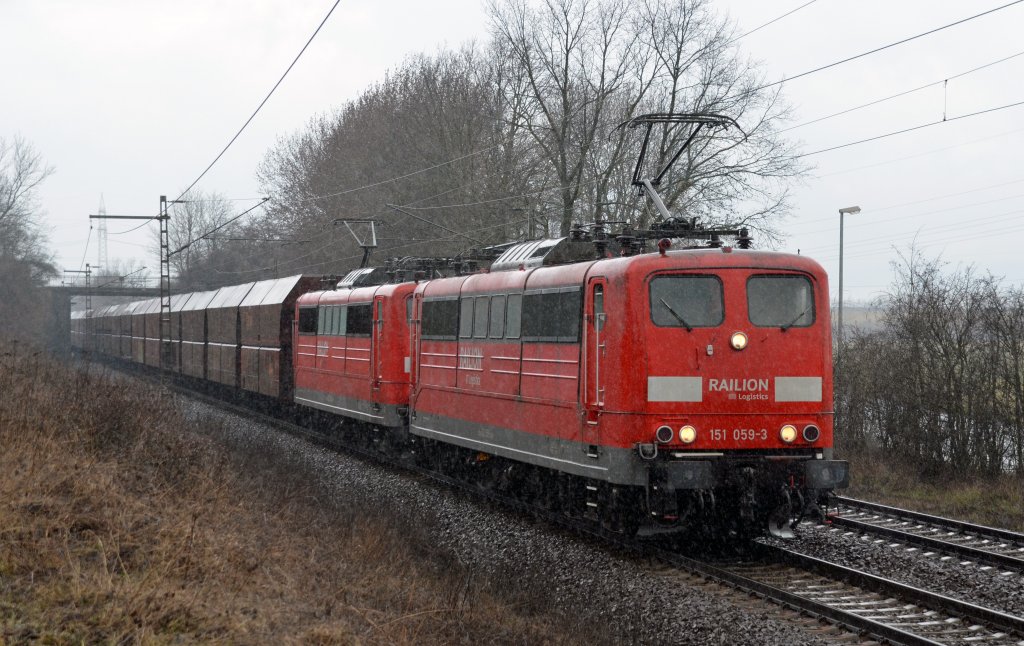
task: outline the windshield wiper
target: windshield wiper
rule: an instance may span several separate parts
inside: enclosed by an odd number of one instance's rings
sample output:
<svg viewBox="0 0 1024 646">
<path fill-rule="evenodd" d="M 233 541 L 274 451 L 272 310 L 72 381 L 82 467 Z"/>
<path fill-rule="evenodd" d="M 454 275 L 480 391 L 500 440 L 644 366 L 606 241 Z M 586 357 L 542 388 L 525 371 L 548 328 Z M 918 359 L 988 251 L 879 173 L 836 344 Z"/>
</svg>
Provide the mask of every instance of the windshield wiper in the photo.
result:
<svg viewBox="0 0 1024 646">
<path fill-rule="evenodd" d="M 677 312 L 666 302 L 664 298 L 659 298 L 660 301 L 677 320 L 686 328 L 688 332 L 692 332 L 692 326 Z"/>
<path fill-rule="evenodd" d="M 808 305 L 798 316 L 787 324 L 780 327 L 781 332 L 785 332 L 808 313 L 813 305 Z"/>
</svg>

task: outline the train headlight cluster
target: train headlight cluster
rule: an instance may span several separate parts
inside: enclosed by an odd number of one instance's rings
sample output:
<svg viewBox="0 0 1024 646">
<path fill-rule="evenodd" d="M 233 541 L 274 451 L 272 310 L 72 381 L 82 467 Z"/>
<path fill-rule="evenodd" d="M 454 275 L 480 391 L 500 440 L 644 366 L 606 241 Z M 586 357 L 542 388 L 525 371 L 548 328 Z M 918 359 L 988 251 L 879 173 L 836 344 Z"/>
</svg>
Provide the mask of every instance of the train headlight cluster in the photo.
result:
<svg viewBox="0 0 1024 646">
<path fill-rule="evenodd" d="M 732 333 L 730 340 L 731 347 L 737 351 L 745 349 L 748 343 L 748 338 L 746 334 L 740 331 Z"/>
<path fill-rule="evenodd" d="M 679 438 L 682 443 L 686 444 L 690 444 L 695 441 L 697 434 L 696 429 L 690 425 L 685 425 L 679 429 Z"/>
<path fill-rule="evenodd" d="M 780 439 L 784 442 L 788 444 L 792 443 L 796 440 L 798 432 L 796 427 L 791 424 L 787 424 L 782 426 L 779 433 Z"/>
</svg>

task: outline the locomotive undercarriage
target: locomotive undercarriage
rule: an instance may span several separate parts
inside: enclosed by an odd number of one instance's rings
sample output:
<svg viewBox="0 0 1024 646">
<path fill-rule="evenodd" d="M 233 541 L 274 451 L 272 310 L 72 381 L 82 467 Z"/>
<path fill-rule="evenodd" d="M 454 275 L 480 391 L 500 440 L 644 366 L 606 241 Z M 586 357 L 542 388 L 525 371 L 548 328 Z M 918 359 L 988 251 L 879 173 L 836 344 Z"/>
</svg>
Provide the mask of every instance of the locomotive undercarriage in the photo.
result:
<svg viewBox="0 0 1024 646">
<path fill-rule="evenodd" d="M 759 535 L 767 528 L 770 534 L 783 538 L 794 538 L 793 530 L 805 517 L 821 521 L 824 517 L 822 509 L 831 488 L 846 485 L 846 463 L 830 460 L 762 458 L 752 457 L 745 459 L 693 460 L 687 461 L 661 461 L 650 464 L 645 506 L 655 527 L 667 531 L 677 528 L 708 527 L 720 535 L 723 531 L 742 539 Z"/>
</svg>

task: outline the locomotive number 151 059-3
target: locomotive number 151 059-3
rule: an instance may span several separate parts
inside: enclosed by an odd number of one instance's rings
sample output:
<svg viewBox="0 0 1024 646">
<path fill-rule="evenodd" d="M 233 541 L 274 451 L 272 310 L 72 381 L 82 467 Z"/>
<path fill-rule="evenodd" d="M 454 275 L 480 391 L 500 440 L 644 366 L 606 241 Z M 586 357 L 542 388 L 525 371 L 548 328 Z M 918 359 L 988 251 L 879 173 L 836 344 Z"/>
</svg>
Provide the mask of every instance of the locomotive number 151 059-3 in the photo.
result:
<svg viewBox="0 0 1024 646">
<path fill-rule="evenodd" d="M 710 431 L 710 437 L 712 441 L 725 441 L 730 440 L 738 442 L 747 441 L 764 441 L 768 439 L 768 433 L 767 429 L 757 429 L 737 428 L 733 429 L 713 428 Z"/>
</svg>

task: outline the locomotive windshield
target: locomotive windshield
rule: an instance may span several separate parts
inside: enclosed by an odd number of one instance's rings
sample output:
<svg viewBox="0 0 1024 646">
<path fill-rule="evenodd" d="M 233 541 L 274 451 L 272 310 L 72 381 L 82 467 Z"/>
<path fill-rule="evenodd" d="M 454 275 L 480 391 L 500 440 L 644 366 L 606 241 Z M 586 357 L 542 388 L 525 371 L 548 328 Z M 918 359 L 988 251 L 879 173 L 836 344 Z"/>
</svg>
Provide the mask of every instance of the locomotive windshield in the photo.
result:
<svg viewBox="0 0 1024 646">
<path fill-rule="evenodd" d="M 724 315 L 722 282 L 716 277 L 701 275 L 658 276 L 650 282 L 650 296 L 651 318 L 654 324 L 660 327 L 714 327 L 722 324 Z"/>
<path fill-rule="evenodd" d="M 780 327 L 784 329 L 791 327 L 808 327 L 814 323 L 815 317 L 812 285 L 806 277 L 795 275 L 760 275 L 749 278 L 747 285 L 748 314 L 751 324 L 762 327 Z"/>
</svg>

